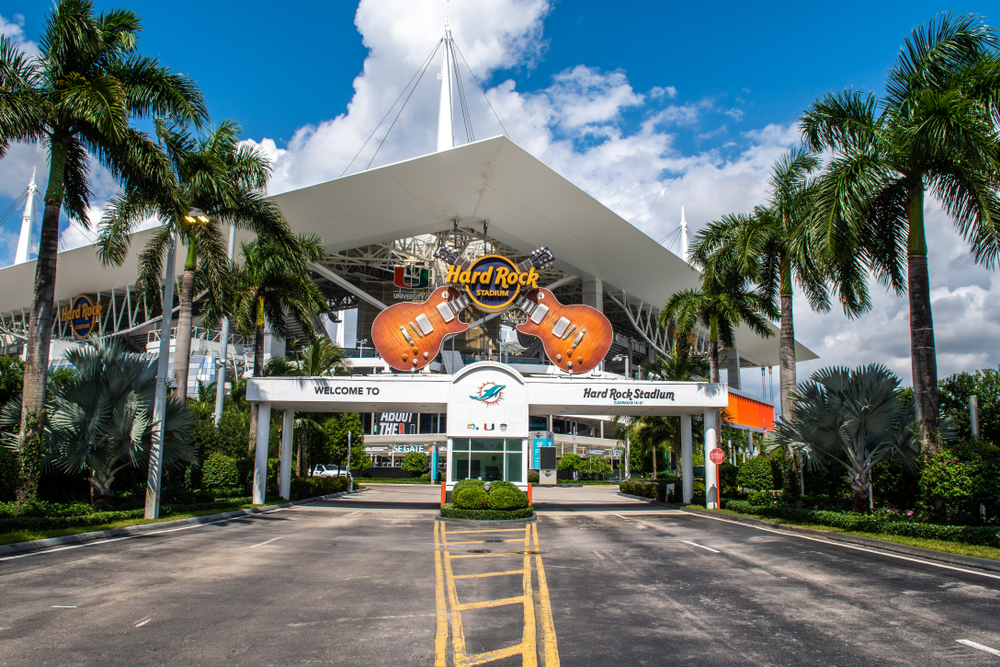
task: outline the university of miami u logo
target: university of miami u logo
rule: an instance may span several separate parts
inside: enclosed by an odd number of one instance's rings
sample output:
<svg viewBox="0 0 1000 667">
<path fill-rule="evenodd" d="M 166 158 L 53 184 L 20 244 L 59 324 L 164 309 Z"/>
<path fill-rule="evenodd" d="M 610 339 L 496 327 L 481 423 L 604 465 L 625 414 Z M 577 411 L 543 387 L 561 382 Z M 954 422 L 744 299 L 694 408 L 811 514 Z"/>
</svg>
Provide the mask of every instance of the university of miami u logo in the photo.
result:
<svg viewBox="0 0 1000 667">
<path fill-rule="evenodd" d="M 415 283 L 413 275 L 407 276 L 406 267 L 400 267 L 398 266 L 394 268 L 394 285 L 401 288 L 408 289 L 421 289 L 429 287 L 429 269 L 426 268 L 418 269 L 417 277 Z"/>
</svg>

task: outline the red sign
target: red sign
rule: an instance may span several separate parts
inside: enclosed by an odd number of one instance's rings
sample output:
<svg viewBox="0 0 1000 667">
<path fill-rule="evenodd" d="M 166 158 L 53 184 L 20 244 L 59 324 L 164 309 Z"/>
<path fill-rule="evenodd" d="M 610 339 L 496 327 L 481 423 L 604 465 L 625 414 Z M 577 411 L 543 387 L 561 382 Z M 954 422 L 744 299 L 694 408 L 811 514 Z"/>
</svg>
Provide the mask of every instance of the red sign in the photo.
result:
<svg viewBox="0 0 1000 667">
<path fill-rule="evenodd" d="M 709 457 L 712 463 L 717 464 L 721 464 L 725 459 L 725 455 L 724 451 L 718 448 L 716 448 L 710 451 Z"/>
</svg>

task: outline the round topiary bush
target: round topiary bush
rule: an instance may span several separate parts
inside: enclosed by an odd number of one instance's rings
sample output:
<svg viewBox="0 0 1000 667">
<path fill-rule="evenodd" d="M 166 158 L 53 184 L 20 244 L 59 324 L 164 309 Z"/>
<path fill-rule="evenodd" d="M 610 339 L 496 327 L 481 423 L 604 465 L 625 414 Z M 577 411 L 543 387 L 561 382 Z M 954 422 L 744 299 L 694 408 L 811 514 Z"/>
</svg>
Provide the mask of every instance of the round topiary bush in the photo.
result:
<svg viewBox="0 0 1000 667">
<path fill-rule="evenodd" d="M 485 509 L 490 507 L 489 499 L 489 495 L 481 486 L 471 486 L 461 489 L 457 492 L 453 492 L 453 501 L 456 507 L 463 509 Z"/>
<path fill-rule="evenodd" d="M 774 489 L 774 479 L 771 462 L 766 456 L 760 455 L 744 463 L 740 466 L 736 477 L 736 485 L 756 491 L 768 491 Z"/>
<path fill-rule="evenodd" d="M 488 504 L 491 509 L 500 510 L 510 510 L 524 508 L 528 507 L 528 499 L 526 494 L 522 492 L 515 486 L 511 484 L 510 485 L 497 488 L 491 488 L 488 497 Z"/>
<path fill-rule="evenodd" d="M 202 484 L 205 489 L 219 489 L 240 486 L 240 471 L 236 459 L 216 451 L 210 455 L 204 463 L 202 469 Z"/>
<path fill-rule="evenodd" d="M 482 488 L 484 485 L 484 481 L 479 479 L 465 479 L 456 483 L 452 490 L 453 497 L 458 492 L 466 488 L 473 487 Z"/>
</svg>

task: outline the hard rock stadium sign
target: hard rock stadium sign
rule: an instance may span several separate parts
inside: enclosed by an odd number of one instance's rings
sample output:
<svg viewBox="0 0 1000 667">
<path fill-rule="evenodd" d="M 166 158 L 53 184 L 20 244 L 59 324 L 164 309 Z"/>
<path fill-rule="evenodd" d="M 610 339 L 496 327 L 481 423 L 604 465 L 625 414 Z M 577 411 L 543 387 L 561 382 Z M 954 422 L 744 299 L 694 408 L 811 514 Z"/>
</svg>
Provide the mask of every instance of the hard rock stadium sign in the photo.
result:
<svg viewBox="0 0 1000 667">
<path fill-rule="evenodd" d="M 449 263 L 445 286 L 439 287 L 423 303 L 398 303 L 383 310 L 373 322 L 372 336 L 375 347 L 386 362 L 397 370 L 420 370 L 436 358 L 445 340 L 468 330 L 469 324 L 462 322 L 459 316 L 470 305 L 483 311 L 497 313 L 515 306 L 527 316 L 527 322 L 517 326 L 518 332 L 540 338 L 550 362 L 570 373 L 583 373 L 596 367 L 608 352 L 613 338 L 612 326 L 603 313 L 589 306 L 578 304 L 562 305 L 551 291 L 538 286 L 538 270 L 550 264 L 554 258 L 548 248 L 540 248 L 520 264 L 500 255 L 487 255 L 470 262 L 445 246 L 440 246 L 434 256 Z"/>
</svg>

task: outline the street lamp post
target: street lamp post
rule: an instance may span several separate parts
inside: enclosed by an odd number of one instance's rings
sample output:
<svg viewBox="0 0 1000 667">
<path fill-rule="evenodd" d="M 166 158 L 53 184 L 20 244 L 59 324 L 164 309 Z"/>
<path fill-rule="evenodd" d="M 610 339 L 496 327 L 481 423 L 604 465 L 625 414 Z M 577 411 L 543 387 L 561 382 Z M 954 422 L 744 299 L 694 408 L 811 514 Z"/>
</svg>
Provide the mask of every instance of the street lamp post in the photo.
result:
<svg viewBox="0 0 1000 667">
<path fill-rule="evenodd" d="M 152 440 L 150 450 L 145 509 L 145 519 L 159 519 L 161 488 L 167 400 L 166 394 L 174 291 L 177 236 L 175 232 L 171 232 L 168 243 L 161 321 L 160 342 L 154 400 Z M 208 218 L 200 209 L 192 208 L 185 217 L 188 222 L 207 222 Z"/>
<path fill-rule="evenodd" d="M 220 344 L 220 355 L 217 363 L 216 380 L 216 399 L 214 419 L 216 424 L 220 422 L 223 410 L 225 391 L 225 383 L 228 361 L 228 345 L 230 326 L 230 321 L 228 315 L 223 319 Z M 228 253 L 229 261 L 233 261 L 235 248 L 235 225 L 231 225 L 230 230 Z"/>
</svg>

